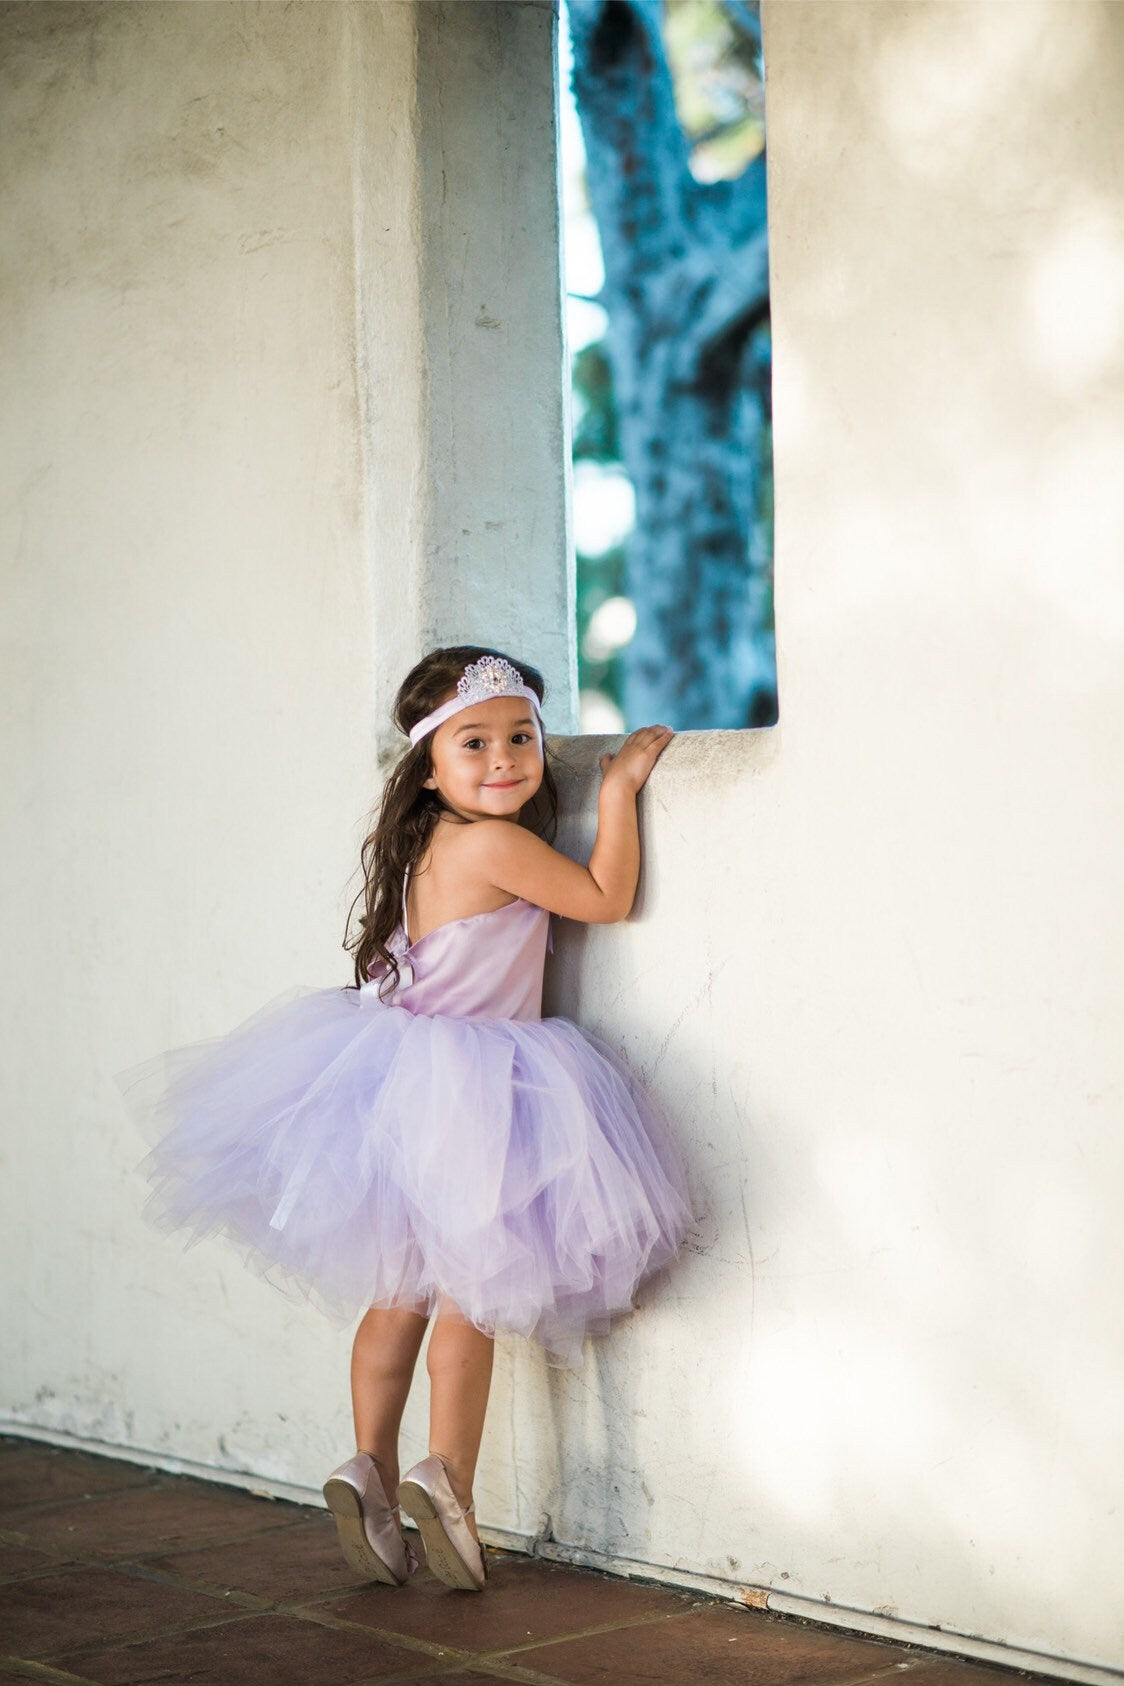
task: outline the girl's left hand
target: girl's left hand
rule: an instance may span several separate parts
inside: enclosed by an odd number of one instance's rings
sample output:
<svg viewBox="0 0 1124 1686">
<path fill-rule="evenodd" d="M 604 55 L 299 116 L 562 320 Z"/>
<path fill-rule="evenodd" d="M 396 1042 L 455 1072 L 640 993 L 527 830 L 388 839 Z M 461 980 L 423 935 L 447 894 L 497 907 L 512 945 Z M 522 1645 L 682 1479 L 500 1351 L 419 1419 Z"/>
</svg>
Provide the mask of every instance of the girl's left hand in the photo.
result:
<svg viewBox="0 0 1124 1686">
<path fill-rule="evenodd" d="M 607 752 L 599 759 L 604 786 L 621 786 L 635 794 L 643 787 L 657 760 L 674 735 L 673 729 L 659 724 L 638 729 L 629 734 L 616 754 Z"/>
</svg>

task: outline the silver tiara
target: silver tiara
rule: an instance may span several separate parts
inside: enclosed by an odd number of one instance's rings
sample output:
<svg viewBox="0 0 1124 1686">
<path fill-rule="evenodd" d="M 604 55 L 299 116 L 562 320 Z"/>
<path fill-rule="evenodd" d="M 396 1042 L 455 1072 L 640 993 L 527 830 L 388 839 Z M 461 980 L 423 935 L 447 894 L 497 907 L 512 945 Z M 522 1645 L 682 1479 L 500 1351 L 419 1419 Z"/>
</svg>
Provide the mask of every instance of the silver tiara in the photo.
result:
<svg viewBox="0 0 1124 1686">
<path fill-rule="evenodd" d="M 522 674 L 505 658 L 486 656 L 467 666 L 457 684 L 458 697 L 464 705 L 470 705 L 501 696 L 523 696 L 527 689 Z"/>
</svg>

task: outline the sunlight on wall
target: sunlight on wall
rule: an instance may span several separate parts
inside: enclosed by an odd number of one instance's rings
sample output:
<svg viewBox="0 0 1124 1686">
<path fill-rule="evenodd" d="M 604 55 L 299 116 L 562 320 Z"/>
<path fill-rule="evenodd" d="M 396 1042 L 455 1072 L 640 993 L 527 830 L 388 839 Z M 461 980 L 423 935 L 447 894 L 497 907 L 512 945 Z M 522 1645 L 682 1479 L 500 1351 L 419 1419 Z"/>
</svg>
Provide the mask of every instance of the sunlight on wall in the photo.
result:
<svg viewBox="0 0 1124 1686">
<path fill-rule="evenodd" d="M 1124 548 L 1124 423 L 1117 405 L 1069 422 L 1063 434 L 1041 466 L 1036 507 L 1031 512 L 1036 531 L 1030 550 L 1034 581 L 1051 611 L 1069 618 L 1077 630 L 1109 647 L 1124 634 L 1124 570 L 1120 567 Z M 1098 484 L 1097 498 L 1091 501 L 1086 490 L 1092 480 Z"/>
<path fill-rule="evenodd" d="M 1027 352 L 1062 392 L 1079 390 L 1106 373 L 1120 351 L 1124 322 L 1124 242 L 1119 229 L 1119 207 L 1113 215 L 1105 205 L 1090 205 L 1065 212 L 1065 224 L 1047 239 L 1029 269 Z"/>
<path fill-rule="evenodd" d="M 1124 223 L 1121 218 L 1119 77 L 1124 11 L 1109 4 L 774 5 L 769 18 L 781 679 L 787 706 L 775 869 L 793 889 L 773 944 L 761 946 L 767 914 L 754 913 L 753 960 L 784 998 L 784 1035 L 812 1052 L 800 1070 L 784 1070 L 760 1033 L 753 1062 L 750 1222 L 756 1259 L 745 1459 L 749 1482 L 793 1522 L 789 1585 L 812 1563 L 819 1595 L 843 1602 L 880 1580 L 886 1605 L 908 1615 L 938 1598 L 977 1634 L 1001 1604 L 1008 1638 L 1074 1657 L 1119 1663 L 1120 1340 L 1119 1123 L 1121 884 L 1120 678 L 1124 617 Z"/>
<path fill-rule="evenodd" d="M 1010 4 L 945 4 L 937 30 L 927 6 L 895 6 L 893 21 L 874 55 L 870 80 L 898 162 L 923 175 L 939 178 L 979 160 L 981 140 L 987 145 L 987 169 L 980 174 L 999 189 L 1005 178 L 1004 160 L 988 142 L 1008 116 L 1007 101 L 1018 112 L 1027 86 L 1060 92 L 1076 81 L 1095 50 L 1104 19 L 1096 5 L 1068 5 L 1060 12 L 1055 0 L 1020 0 Z"/>
</svg>

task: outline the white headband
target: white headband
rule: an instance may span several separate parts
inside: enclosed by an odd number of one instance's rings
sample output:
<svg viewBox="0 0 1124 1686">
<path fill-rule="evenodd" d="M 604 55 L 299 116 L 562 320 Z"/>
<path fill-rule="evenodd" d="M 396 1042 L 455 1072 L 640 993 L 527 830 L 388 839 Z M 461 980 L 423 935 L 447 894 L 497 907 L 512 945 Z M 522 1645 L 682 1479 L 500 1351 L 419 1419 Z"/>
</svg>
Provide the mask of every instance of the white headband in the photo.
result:
<svg viewBox="0 0 1124 1686">
<path fill-rule="evenodd" d="M 520 697 L 530 700 L 541 722 L 541 707 L 537 694 L 527 686 L 518 670 L 503 658 L 486 656 L 467 666 L 457 684 L 457 694 L 414 725 L 409 732 L 411 747 L 448 719 L 470 707 L 497 697 Z"/>
</svg>

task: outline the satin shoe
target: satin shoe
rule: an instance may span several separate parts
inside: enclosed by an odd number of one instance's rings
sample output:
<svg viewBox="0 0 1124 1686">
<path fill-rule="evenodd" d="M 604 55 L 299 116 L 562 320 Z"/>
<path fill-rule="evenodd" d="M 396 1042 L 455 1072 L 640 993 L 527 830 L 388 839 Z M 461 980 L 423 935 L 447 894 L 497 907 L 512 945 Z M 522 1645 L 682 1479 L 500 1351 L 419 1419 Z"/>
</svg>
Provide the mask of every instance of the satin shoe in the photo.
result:
<svg viewBox="0 0 1124 1686">
<path fill-rule="evenodd" d="M 487 1577 L 487 1563 L 483 1546 L 476 1540 L 464 1519 L 475 1507 L 462 1507 L 454 1495 L 444 1463 L 438 1455 L 430 1455 L 407 1472 L 397 1489 L 400 1507 L 418 1526 L 424 1544 L 428 1566 L 436 1577 L 445 1584 L 461 1590 L 482 1591 Z"/>
<path fill-rule="evenodd" d="M 358 1453 L 328 1477 L 323 1487 L 324 1496 L 335 1521 L 341 1550 L 348 1565 L 363 1578 L 391 1585 L 402 1585 L 417 1567 L 417 1558 L 403 1538 L 398 1523 L 398 1506 L 390 1507 L 376 1464 L 367 1453 Z"/>
</svg>

